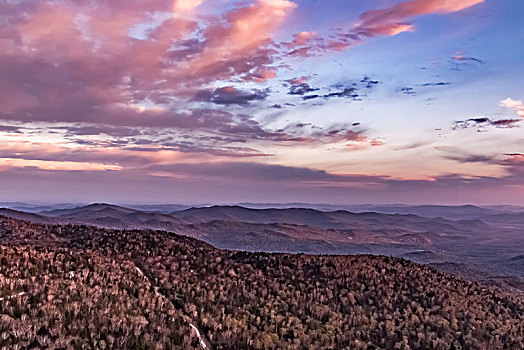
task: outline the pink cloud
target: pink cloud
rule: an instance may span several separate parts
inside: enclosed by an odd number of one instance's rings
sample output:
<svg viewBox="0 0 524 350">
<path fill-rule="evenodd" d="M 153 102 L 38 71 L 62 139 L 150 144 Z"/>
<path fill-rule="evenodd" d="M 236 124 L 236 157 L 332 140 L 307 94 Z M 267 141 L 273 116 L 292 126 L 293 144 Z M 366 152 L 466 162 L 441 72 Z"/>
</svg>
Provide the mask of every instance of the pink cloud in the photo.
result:
<svg viewBox="0 0 524 350">
<path fill-rule="evenodd" d="M 141 133 L 155 129 L 174 131 L 161 144 L 152 139 L 148 146 L 152 154 L 168 149 L 173 152 L 207 152 L 214 155 L 239 156 L 267 156 L 264 152 L 244 146 L 226 144 L 232 140 L 237 144 L 257 140 L 287 143 L 349 143 L 348 147 L 367 147 L 371 141 L 360 131 L 333 131 L 306 134 L 293 130 L 272 130 L 252 118 L 218 106 L 231 106 L 231 101 L 249 101 L 245 103 L 234 102 L 234 106 L 249 106 L 254 91 L 232 91 L 233 85 L 245 82 L 263 83 L 277 76 L 281 54 L 273 39 L 274 34 L 293 12 L 298 3 L 288 0 L 257 0 L 239 4 L 219 15 L 197 16 L 170 16 L 171 12 L 182 13 L 195 10 L 203 1 L 130 0 L 123 2 L 93 0 L 88 2 L 65 0 L 60 2 L 0 3 L 0 11 L 8 17 L 9 26 L 0 27 L 0 35 L 7 40 L 0 40 L 0 71 L 3 86 L 0 92 L 0 117 L 5 120 L 29 122 L 37 121 L 66 124 L 71 131 L 76 123 L 102 126 L 114 133 L 121 132 L 136 139 L 131 141 L 123 137 L 113 139 L 123 144 L 142 141 Z M 324 40 L 311 30 L 296 33 L 288 48 L 296 48 L 297 55 L 308 56 L 315 45 L 322 45 L 323 52 L 343 50 L 366 35 L 394 35 L 414 28 L 407 21 L 419 14 L 456 11 L 473 5 L 473 1 L 454 2 L 450 1 L 426 1 L 424 6 L 418 0 L 401 3 L 388 9 L 367 11 L 351 33 L 339 38 Z M 216 86 L 232 86 L 229 90 L 219 91 L 216 98 L 195 100 L 194 96 L 201 91 L 216 91 Z M 138 35 L 130 36 L 130 30 L 146 23 L 149 27 Z M 303 76 L 294 80 L 292 84 L 305 84 L 309 77 Z M 167 19 L 157 20 L 152 14 L 158 12 L 167 14 Z M 51 152 L 47 162 L 65 152 Z M 97 143 L 100 148 L 119 147 L 105 144 Z M 117 153 L 107 154 L 117 159 Z M 102 156 L 99 163 L 107 164 Z"/>
<path fill-rule="evenodd" d="M 370 145 L 375 147 L 377 146 L 381 146 L 385 145 L 385 142 L 382 141 L 378 139 L 373 139 L 370 141 Z"/>
<path fill-rule="evenodd" d="M 294 37 L 293 44 L 299 46 L 305 45 L 306 44 L 311 40 L 317 36 L 317 32 L 309 32 L 303 31 L 305 32 L 300 32 L 295 34 Z"/>
<path fill-rule="evenodd" d="M 205 0 L 175 0 L 173 5 L 173 9 L 174 13 L 191 11 L 193 10 L 202 4 Z"/>
<path fill-rule="evenodd" d="M 514 100 L 508 97 L 507 99 L 500 101 L 500 106 L 512 109 L 516 112 L 519 116 L 524 117 L 524 104 L 522 101 L 518 100 Z"/>
<path fill-rule="evenodd" d="M 460 11 L 465 9 L 485 2 L 485 0 L 413 0 L 403 2 L 389 8 L 370 10 L 363 13 L 360 17 L 360 21 L 354 29 L 358 32 L 363 32 L 366 36 L 381 35 L 395 35 L 405 31 L 410 31 L 414 28 L 406 22 L 411 20 L 417 16 L 438 13 L 451 13 Z"/>
<path fill-rule="evenodd" d="M 301 77 L 290 79 L 286 81 L 292 85 L 301 85 L 306 83 L 310 78 L 310 76 L 301 76 Z"/>
<path fill-rule="evenodd" d="M 201 1 L 180 1 L 170 4 L 160 0 L 144 1 L 132 0 L 124 3 L 95 1 L 87 3 L 69 1 L 57 2 L 42 2 L 35 5 L 2 4 L 2 12 L 9 16 L 10 30 L 0 26 L 1 36 L 9 40 L 0 40 L 0 68 L 4 86 L 0 93 L 0 104 L 4 119 L 101 122 L 102 116 L 108 124 L 121 124 L 128 117 L 128 123 L 135 124 L 134 119 L 145 119 L 131 113 L 165 112 L 161 118 L 168 120 L 166 114 L 171 112 L 169 104 L 188 100 L 203 87 L 218 80 L 229 80 L 234 78 L 261 83 L 276 77 L 276 68 L 272 67 L 274 50 L 271 35 L 297 4 L 286 0 L 258 0 L 252 4 L 232 9 L 221 16 L 209 16 L 201 23 L 181 17 L 171 18 L 161 21 L 140 39 L 130 37 L 129 32 L 134 26 L 151 20 L 148 14 L 157 11 L 171 12 L 171 6 L 187 7 L 199 5 Z M 145 98 L 152 102 L 152 108 L 143 108 Z M 188 38 L 202 34 L 199 40 Z M 137 107 L 122 109 L 121 106 Z"/>
<path fill-rule="evenodd" d="M 246 76 L 243 80 L 248 81 L 252 80 L 258 83 L 263 83 L 269 80 L 274 79 L 277 75 L 277 71 L 274 69 L 267 69 L 261 68 L 253 71 L 253 74 L 250 74 Z"/>
<path fill-rule="evenodd" d="M 524 164 L 524 154 L 510 154 L 502 163 L 503 165 L 510 166 L 523 166 Z"/>
<path fill-rule="evenodd" d="M 253 4 L 232 10 L 226 14 L 223 21 L 217 20 L 204 31 L 205 42 L 205 50 L 193 59 L 189 66 L 189 70 L 198 74 L 217 73 L 216 68 L 223 70 L 223 63 L 227 63 L 223 79 L 236 75 L 248 74 L 254 70 L 262 71 L 261 67 L 272 62 L 270 55 L 275 51 L 266 49 L 272 42 L 271 35 L 297 5 L 289 0 L 259 0 Z"/>
<path fill-rule="evenodd" d="M 179 16 L 162 20 L 142 34 L 143 38 L 129 37 L 129 31 L 137 25 L 153 21 L 150 13 L 161 12 L 169 13 L 173 10 L 194 10 L 204 0 L 150 1 L 129 0 L 124 3 L 96 1 L 87 3 L 71 1 L 45 2 L 29 5 L 4 4 L 2 10 L 10 16 L 10 28 L 1 30 L 11 41 L 0 41 L 4 54 L 0 59 L 7 72 L 3 82 L 6 87 L 0 94 L 0 105 L 12 118 L 42 115 L 57 121 L 71 119 L 72 109 L 80 121 L 97 120 L 102 110 L 109 119 L 118 106 L 140 106 L 135 110 L 143 114 L 142 102 L 147 99 L 153 103 L 152 111 L 171 113 L 170 105 L 178 106 L 191 100 L 196 92 L 209 87 L 217 81 L 246 81 L 262 83 L 277 77 L 279 52 L 271 37 L 298 5 L 290 0 L 260 0 L 228 10 L 222 15 L 208 16 L 203 20 Z M 418 14 L 457 11 L 483 1 L 469 0 L 460 2 L 437 0 L 425 1 L 415 0 L 402 3 L 387 9 L 366 11 L 361 17 L 361 21 L 349 35 L 325 41 L 312 31 L 298 32 L 290 45 L 296 48 L 293 54 L 306 57 L 313 51 L 342 51 L 365 35 L 394 35 L 413 28 L 405 21 Z M 62 110 L 56 110 L 59 101 L 64 101 Z M 41 107 L 39 111 L 32 111 L 37 106 Z M 37 87 L 28 91 L 27 86 Z M 14 69 L 18 74 L 9 73 Z"/>
<path fill-rule="evenodd" d="M 348 32 L 335 35 L 335 39 L 327 39 L 309 35 L 305 32 L 295 34 L 295 40 L 291 43 L 287 43 L 287 47 L 292 49 L 288 54 L 294 56 L 306 57 L 332 51 L 342 51 L 361 43 L 365 37 L 384 36 L 392 36 L 416 30 L 412 22 L 415 17 L 423 15 L 451 13 L 460 11 L 485 2 L 485 0 L 412 0 L 402 2 L 396 5 L 386 8 L 369 10 L 361 14 L 359 22 L 351 28 Z M 313 37 L 316 39 L 314 43 L 310 43 Z"/>
</svg>

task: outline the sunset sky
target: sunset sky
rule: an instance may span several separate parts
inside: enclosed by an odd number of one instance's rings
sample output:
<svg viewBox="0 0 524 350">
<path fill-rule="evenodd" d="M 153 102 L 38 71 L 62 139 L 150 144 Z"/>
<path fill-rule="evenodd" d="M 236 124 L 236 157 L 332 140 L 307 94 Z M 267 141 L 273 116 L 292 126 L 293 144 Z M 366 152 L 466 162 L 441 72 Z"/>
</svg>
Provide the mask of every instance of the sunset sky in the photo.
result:
<svg viewBox="0 0 524 350">
<path fill-rule="evenodd" d="M 237 1 L 215 0 L 8 0 L 0 2 L 0 201 L 160 203 L 216 203 L 255 202 L 499 204 L 524 204 L 524 0 L 259 0 Z"/>
</svg>

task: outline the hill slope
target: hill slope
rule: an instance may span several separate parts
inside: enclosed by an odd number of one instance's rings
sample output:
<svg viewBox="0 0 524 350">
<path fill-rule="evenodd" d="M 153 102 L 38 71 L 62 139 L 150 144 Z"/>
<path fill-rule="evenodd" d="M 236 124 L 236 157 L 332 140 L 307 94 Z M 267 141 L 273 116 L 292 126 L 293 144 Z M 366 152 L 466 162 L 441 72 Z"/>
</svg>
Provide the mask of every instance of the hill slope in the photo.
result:
<svg viewBox="0 0 524 350">
<path fill-rule="evenodd" d="M 74 225 L 58 226 L 35 224 L 0 216 L 0 245 L 17 256 L 24 255 L 23 249 L 54 251 L 64 250 L 76 254 L 110 259 L 123 269 L 134 266 L 149 280 L 151 290 L 170 301 L 175 311 L 155 310 L 155 317 L 163 320 L 163 313 L 178 315 L 195 325 L 208 348 L 219 349 L 367 349 L 377 347 L 387 349 L 448 349 L 452 346 L 465 349 L 491 348 L 524 348 L 524 305 L 517 297 L 457 279 L 429 268 L 400 259 L 374 256 L 320 256 L 237 252 L 217 249 L 200 241 L 160 231 L 121 231 Z M 47 305 L 41 290 L 32 285 L 34 279 L 27 279 L 26 290 L 31 297 L 42 301 L 43 318 L 57 316 L 46 315 Z M 104 276 L 112 276 L 114 269 L 93 258 L 93 263 Z M 120 334 L 123 349 L 134 341 L 130 332 Z M 156 337 L 150 341 L 159 348 L 172 333 L 167 328 L 165 337 Z M 58 273 L 54 276 L 67 288 L 73 282 L 63 278 Z M 149 302 L 151 295 L 138 293 L 141 304 Z M 145 328 L 154 326 L 153 318 L 144 316 Z M 66 317 L 67 301 L 57 300 L 57 305 L 63 304 L 62 317 Z M 31 273 L 32 267 L 21 264 L 21 274 Z M 117 291 L 124 287 L 122 283 L 111 283 L 111 290 Z M 51 270 L 62 259 L 48 260 Z M 17 322 L 22 319 L 22 313 L 10 315 Z M 23 338 L 9 337 L 10 344 Z M 191 342 L 191 338 L 175 338 L 179 341 Z M 36 262 L 41 259 L 38 255 L 30 255 Z M 103 296 L 107 291 L 99 288 L 98 293 Z M 138 335 L 148 333 L 137 328 Z M 3 279 L 0 290 L 7 288 Z M 174 344 L 172 348 L 185 348 Z"/>
<path fill-rule="evenodd" d="M 148 280 L 139 273 L 132 262 L 117 260 L 101 256 L 95 252 L 77 252 L 66 249 L 43 247 L 1 245 L 0 253 L 0 346 L 5 349 L 40 349 L 44 348 L 63 349 L 93 348 L 98 349 L 137 349 L 147 344 L 160 348 L 178 348 L 199 349 L 199 340 L 191 334 L 190 320 L 184 314 L 175 308 L 169 300 L 154 290 Z"/>
</svg>

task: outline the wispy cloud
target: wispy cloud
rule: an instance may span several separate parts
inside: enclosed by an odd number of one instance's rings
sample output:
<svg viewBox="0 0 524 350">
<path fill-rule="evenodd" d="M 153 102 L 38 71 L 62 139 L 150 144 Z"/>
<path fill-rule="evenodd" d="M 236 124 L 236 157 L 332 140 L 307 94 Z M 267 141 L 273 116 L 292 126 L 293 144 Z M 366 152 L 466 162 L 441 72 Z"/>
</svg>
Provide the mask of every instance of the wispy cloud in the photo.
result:
<svg viewBox="0 0 524 350">
<path fill-rule="evenodd" d="M 315 35 L 310 35 L 299 33 L 296 35 L 304 39 L 294 41 L 287 46 L 292 44 L 293 48 L 289 55 L 305 57 L 331 51 L 342 51 L 361 43 L 367 38 L 378 36 L 392 36 L 407 32 L 415 31 L 414 19 L 422 15 L 451 13 L 458 12 L 485 2 L 485 0 L 411 0 L 399 3 L 390 7 L 378 9 L 374 9 L 366 11 L 360 15 L 358 23 L 353 26 L 343 33 L 338 33 L 333 35 L 328 38 L 320 38 Z"/>
</svg>

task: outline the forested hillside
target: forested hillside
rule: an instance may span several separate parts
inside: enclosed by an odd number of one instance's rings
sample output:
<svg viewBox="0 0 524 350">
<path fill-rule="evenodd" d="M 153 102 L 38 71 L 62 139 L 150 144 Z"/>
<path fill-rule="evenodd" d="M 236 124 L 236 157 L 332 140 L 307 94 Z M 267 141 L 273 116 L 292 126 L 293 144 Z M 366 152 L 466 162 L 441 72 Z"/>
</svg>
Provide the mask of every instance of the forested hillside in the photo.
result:
<svg viewBox="0 0 524 350">
<path fill-rule="evenodd" d="M 177 349 L 200 348 L 225 349 L 500 349 L 524 349 L 524 304 L 515 296 L 456 278 L 401 259 L 377 256 L 320 256 L 239 252 L 216 249 L 200 241 L 161 231 L 122 231 L 72 225 L 58 226 L 35 224 L 10 218 L 0 217 L 0 346 L 6 349 L 25 348 L 72 348 L 129 349 L 138 348 Z"/>
</svg>

